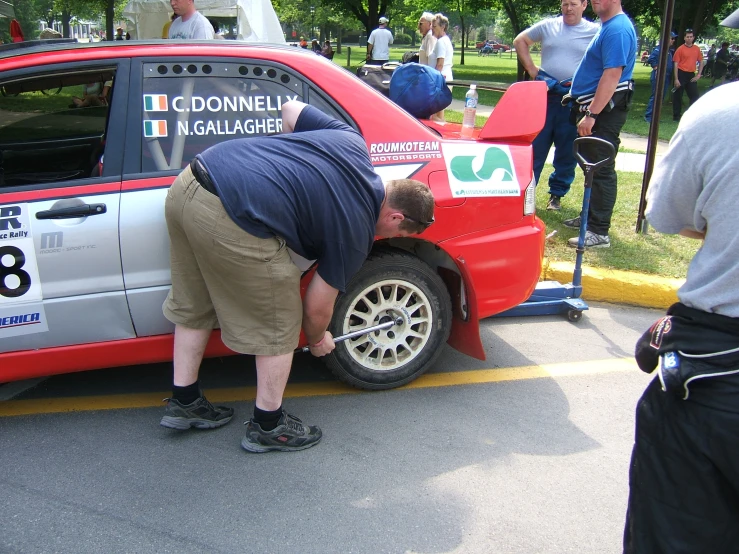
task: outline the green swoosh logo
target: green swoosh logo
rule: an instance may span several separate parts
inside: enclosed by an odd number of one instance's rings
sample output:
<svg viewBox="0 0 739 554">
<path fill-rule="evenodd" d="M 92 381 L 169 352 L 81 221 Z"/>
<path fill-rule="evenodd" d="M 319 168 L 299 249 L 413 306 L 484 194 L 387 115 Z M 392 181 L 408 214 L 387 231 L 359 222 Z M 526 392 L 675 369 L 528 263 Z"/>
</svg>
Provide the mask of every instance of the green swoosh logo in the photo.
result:
<svg viewBox="0 0 739 554">
<path fill-rule="evenodd" d="M 510 182 L 514 181 L 513 174 L 513 170 L 507 154 L 502 150 L 496 147 L 490 147 L 485 152 L 482 166 L 479 171 L 475 172 L 473 168 L 473 162 L 477 156 L 456 156 L 451 160 L 450 167 L 453 176 L 460 182 L 475 182 L 486 181 L 490 179 L 495 171 L 499 169 L 503 169 L 501 182 Z"/>
</svg>

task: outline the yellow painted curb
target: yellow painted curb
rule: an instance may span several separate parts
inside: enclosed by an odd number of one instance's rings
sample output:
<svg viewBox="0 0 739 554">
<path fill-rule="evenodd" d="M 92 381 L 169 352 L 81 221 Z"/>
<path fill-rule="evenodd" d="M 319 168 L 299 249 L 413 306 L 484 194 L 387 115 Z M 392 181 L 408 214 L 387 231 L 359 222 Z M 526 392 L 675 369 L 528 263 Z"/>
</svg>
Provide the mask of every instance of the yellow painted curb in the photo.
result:
<svg viewBox="0 0 739 554">
<path fill-rule="evenodd" d="M 678 301 L 677 296 L 677 290 L 686 280 L 617 270 L 605 270 L 582 266 L 582 281 L 583 291 L 582 296 L 585 300 L 609 302 L 654 308 L 666 308 Z M 573 277 L 574 263 L 552 261 L 545 259 L 543 264 L 541 276 L 542 280 L 550 280 L 562 283 L 570 283 Z"/>
</svg>

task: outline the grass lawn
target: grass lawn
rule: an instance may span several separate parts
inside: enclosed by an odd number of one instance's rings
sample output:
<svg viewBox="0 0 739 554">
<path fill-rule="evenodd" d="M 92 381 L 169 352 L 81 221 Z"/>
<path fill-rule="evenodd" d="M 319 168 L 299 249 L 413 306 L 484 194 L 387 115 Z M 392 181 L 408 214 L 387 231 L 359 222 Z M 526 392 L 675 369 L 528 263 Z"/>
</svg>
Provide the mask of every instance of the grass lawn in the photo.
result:
<svg viewBox="0 0 739 554">
<path fill-rule="evenodd" d="M 618 197 L 614 210 L 610 232 L 611 247 L 606 249 L 593 249 L 585 252 L 583 263 L 588 266 L 656 274 L 669 277 L 682 278 L 686 276 L 688 264 L 700 246 L 700 241 L 673 235 L 665 235 L 650 229 L 647 234 L 636 234 L 635 229 L 643 174 L 630 172 L 618 172 Z M 552 170 L 551 165 L 546 165 L 537 187 L 537 214 L 547 225 L 547 235 L 556 229 L 557 234 L 546 243 L 545 254 L 550 260 L 575 262 L 576 250 L 567 246 L 567 239 L 578 236 L 577 231 L 563 226 L 561 221 L 578 216 L 582 207 L 583 187 L 583 174 L 579 169 L 576 173 L 576 178 L 569 193 L 562 199 L 562 210 L 558 212 L 544 210 L 548 199 L 548 177 Z"/>
</svg>

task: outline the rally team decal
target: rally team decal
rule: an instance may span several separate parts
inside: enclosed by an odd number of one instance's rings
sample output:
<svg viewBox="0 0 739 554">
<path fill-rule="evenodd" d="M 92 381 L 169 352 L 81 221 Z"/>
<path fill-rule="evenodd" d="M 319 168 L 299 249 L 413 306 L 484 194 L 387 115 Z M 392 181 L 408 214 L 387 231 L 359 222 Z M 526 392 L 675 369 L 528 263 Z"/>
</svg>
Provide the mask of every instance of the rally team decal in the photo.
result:
<svg viewBox="0 0 739 554">
<path fill-rule="evenodd" d="M 439 141 L 407 141 L 403 142 L 370 143 L 370 153 L 372 164 L 427 161 L 433 159 L 437 159 L 442 157 Z"/>
<path fill-rule="evenodd" d="M 47 323 L 42 303 L 42 290 L 36 261 L 34 243 L 30 223 L 28 204 L 0 205 L 0 338 L 10 337 L 48 331 Z"/>
<path fill-rule="evenodd" d="M 266 116 L 268 112 L 281 112 L 282 105 L 288 101 L 298 99 L 298 95 L 271 96 L 265 95 L 243 96 L 169 96 L 165 94 L 143 94 L 144 111 L 143 132 L 145 138 L 161 138 L 171 136 L 180 136 L 229 135 L 233 136 L 273 134 L 282 132 L 282 118 Z M 166 111 L 177 115 L 177 120 L 173 122 L 164 119 Z M 255 114 L 264 113 L 265 117 L 243 117 L 242 114 Z"/>
<path fill-rule="evenodd" d="M 507 196 L 519 196 L 521 193 L 509 148 L 505 146 L 444 143 L 442 148 L 451 190 L 454 197 Z"/>
</svg>

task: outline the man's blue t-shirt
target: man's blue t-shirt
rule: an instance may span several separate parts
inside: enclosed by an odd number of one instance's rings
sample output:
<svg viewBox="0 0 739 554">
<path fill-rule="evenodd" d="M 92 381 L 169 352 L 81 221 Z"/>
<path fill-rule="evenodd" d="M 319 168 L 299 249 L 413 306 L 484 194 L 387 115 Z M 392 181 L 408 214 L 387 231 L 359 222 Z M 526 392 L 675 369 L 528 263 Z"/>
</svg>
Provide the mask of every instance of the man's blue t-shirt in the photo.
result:
<svg viewBox="0 0 739 554">
<path fill-rule="evenodd" d="M 596 89 L 605 69 L 620 67 L 624 68 L 619 82 L 631 80 L 635 65 L 637 44 L 635 30 L 629 18 L 625 14 L 621 13 L 602 23 L 601 28 L 592 40 L 584 56 L 574 74 L 571 93 L 574 97 L 595 93 Z"/>
<path fill-rule="evenodd" d="M 226 211 L 234 222 L 250 234 L 263 238 L 278 236 L 286 240 L 287 246 L 303 257 L 318 260 L 318 273 L 332 287 L 344 291 L 349 280 L 363 264 L 373 244 L 375 227 L 385 195 L 383 182 L 373 169 L 364 139 L 351 127 L 326 115 L 314 107 L 306 106 L 302 111 L 291 134 L 230 140 L 213 146 L 198 156 L 210 175 Z"/>
</svg>

